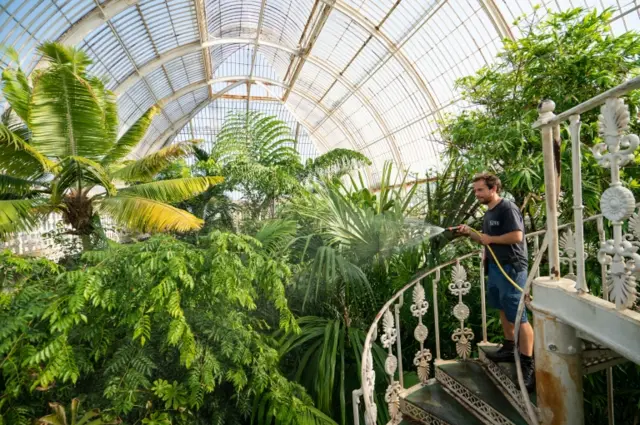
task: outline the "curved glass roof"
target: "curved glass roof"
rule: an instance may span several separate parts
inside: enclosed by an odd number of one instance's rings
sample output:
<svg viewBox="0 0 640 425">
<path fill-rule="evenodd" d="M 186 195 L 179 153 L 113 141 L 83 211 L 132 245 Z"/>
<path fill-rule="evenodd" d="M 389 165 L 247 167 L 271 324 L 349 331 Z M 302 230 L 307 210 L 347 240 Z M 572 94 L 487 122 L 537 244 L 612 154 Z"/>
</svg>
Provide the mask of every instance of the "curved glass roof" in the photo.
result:
<svg viewBox="0 0 640 425">
<path fill-rule="evenodd" d="M 205 120 L 222 120 L 221 112 L 244 107 L 281 115 L 300 124 L 306 149 L 303 155 L 311 157 L 337 147 L 359 150 L 374 161 L 368 175 L 374 184 L 385 160 L 393 160 L 404 169 L 422 173 L 429 167 L 437 166 L 441 144 L 437 121 L 444 115 L 464 108 L 454 87 L 454 81 L 493 61 L 503 39 L 520 36 L 512 23 L 516 17 L 581 6 L 614 9 L 613 32 L 640 28 L 640 0 L 63 0 L 0 0 L 0 43 L 12 46 L 19 52 L 23 68 L 31 72 L 40 62 L 34 47 L 44 40 L 57 40 L 85 48 L 93 59 L 92 71 L 109 79 L 109 87 L 117 93 L 122 132 L 154 103 L 162 107 L 138 153 L 150 152 L 186 135 L 206 128 Z M 0 66 L 7 66 L 8 57 L 3 55 Z"/>
</svg>

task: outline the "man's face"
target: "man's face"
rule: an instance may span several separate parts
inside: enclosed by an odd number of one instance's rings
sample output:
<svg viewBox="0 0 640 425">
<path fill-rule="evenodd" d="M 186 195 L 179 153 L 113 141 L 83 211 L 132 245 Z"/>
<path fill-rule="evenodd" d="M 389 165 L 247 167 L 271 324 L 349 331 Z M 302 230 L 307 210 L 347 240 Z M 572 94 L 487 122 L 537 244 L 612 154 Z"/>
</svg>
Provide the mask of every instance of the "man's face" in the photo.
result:
<svg viewBox="0 0 640 425">
<path fill-rule="evenodd" d="M 478 201 L 482 204 L 486 205 L 490 203 L 493 199 L 496 192 L 496 188 L 489 189 L 484 180 L 480 180 L 473 183 L 474 193 Z"/>
</svg>

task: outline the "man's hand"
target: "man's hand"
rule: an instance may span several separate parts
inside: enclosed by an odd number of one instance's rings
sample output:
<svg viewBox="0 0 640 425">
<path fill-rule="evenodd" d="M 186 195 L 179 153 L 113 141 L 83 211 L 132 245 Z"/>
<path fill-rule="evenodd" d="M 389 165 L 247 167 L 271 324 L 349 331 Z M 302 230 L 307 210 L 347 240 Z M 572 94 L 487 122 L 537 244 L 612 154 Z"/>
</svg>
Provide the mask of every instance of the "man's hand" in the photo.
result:
<svg viewBox="0 0 640 425">
<path fill-rule="evenodd" d="M 463 235 L 468 236 L 471 234 L 471 230 L 469 226 L 465 225 L 460 225 L 457 230 L 459 234 Z"/>
<path fill-rule="evenodd" d="M 486 234 L 481 234 L 479 241 L 482 245 L 486 245 L 485 246 L 490 244 L 493 243 L 493 237 Z"/>
</svg>

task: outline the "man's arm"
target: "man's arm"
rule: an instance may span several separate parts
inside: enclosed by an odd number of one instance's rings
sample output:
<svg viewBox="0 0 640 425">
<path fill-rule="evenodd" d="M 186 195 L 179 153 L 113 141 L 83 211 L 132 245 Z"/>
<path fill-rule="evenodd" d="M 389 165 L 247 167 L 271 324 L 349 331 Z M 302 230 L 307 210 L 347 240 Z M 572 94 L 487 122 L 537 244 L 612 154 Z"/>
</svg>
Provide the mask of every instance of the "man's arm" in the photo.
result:
<svg viewBox="0 0 640 425">
<path fill-rule="evenodd" d="M 480 242 L 485 245 L 490 244 L 510 245 L 520 243 L 523 239 L 523 231 L 517 230 L 502 235 L 496 236 L 483 235 Z"/>
</svg>

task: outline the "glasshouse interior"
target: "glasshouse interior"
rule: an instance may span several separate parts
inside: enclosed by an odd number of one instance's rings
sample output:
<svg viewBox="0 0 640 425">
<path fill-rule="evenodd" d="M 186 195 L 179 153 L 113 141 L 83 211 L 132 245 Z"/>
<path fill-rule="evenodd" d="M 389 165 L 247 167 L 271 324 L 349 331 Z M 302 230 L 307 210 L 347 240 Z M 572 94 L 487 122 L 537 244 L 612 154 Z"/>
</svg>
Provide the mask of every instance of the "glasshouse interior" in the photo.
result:
<svg viewBox="0 0 640 425">
<path fill-rule="evenodd" d="M 640 202 L 640 0 L 0 0 L 0 425 L 233 425 L 476 425 L 640 425 Z"/>
</svg>

